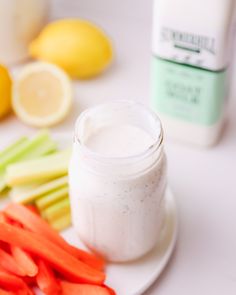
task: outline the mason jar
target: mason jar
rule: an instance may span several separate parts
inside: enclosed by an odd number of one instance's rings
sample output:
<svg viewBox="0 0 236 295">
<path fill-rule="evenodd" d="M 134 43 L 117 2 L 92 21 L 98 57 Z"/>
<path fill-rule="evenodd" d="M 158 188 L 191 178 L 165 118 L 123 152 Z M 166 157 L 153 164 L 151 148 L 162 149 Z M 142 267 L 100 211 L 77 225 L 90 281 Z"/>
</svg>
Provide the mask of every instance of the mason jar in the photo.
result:
<svg viewBox="0 0 236 295">
<path fill-rule="evenodd" d="M 73 151 L 69 169 L 69 183 L 73 225 L 81 240 L 90 248 L 110 261 L 122 262 L 137 259 L 151 250 L 156 244 L 160 235 L 164 213 L 165 193 L 167 181 L 166 172 L 166 158 L 163 147 L 163 133 L 161 123 L 156 114 L 141 104 L 130 101 L 115 101 L 94 107 L 83 112 L 79 117 L 75 125 Z"/>
</svg>

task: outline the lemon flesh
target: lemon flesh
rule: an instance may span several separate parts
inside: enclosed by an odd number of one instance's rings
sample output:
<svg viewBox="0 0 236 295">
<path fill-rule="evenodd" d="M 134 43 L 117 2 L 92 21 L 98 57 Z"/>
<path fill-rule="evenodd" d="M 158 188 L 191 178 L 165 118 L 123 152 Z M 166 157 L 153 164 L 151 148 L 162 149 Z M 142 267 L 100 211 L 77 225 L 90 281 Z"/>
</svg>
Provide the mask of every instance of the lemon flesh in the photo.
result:
<svg viewBox="0 0 236 295">
<path fill-rule="evenodd" d="M 27 113 L 33 116 L 37 116 L 42 118 L 49 116 L 54 112 L 58 112 L 62 103 L 63 97 L 63 87 L 60 82 L 60 80 L 51 73 L 44 70 L 37 73 L 33 73 L 24 79 L 19 86 L 19 99 L 21 105 Z"/>
<path fill-rule="evenodd" d="M 60 122 L 68 113 L 71 107 L 72 99 L 72 90 L 70 81 L 68 77 L 61 69 L 54 65 L 40 62 L 36 62 L 25 66 L 16 80 L 13 90 L 13 107 L 15 112 L 22 121 L 33 126 L 42 127 L 47 127 Z"/>
<path fill-rule="evenodd" d="M 111 43 L 102 30 L 97 27 L 88 21 L 76 19 L 64 19 L 52 23 L 46 26 L 37 38 L 30 45 L 29 50 L 32 57 L 56 64 L 64 69 L 71 77 L 84 79 L 97 75 L 105 69 L 110 63 L 112 59 L 112 47 Z"/>
<path fill-rule="evenodd" d="M 11 92 L 12 82 L 9 74 L 7 69 L 4 66 L 0 65 L 0 118 L 4 117 L 4 116 L 10 112 L 11 108 Z"/>
</svg>

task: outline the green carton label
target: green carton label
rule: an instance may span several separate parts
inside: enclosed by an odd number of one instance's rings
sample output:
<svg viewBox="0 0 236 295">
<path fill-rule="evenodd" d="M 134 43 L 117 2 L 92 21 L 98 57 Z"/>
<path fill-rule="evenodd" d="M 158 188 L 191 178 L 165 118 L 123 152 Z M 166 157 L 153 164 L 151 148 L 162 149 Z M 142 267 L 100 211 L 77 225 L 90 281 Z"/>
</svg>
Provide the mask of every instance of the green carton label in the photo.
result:
<svg viewBox="0 0 236 295">
<path fill-rule="evenodd" d="M 160 113 L 183 120 L 194 123 L 205 125 L 211 125 L 215 123 L 221 115 L 226 94 L 226 71 L 214 72 L 161 59 L 155 57 L 153 58 L 152 89 L 152 105 L 155 110 Z"/>
</svg>

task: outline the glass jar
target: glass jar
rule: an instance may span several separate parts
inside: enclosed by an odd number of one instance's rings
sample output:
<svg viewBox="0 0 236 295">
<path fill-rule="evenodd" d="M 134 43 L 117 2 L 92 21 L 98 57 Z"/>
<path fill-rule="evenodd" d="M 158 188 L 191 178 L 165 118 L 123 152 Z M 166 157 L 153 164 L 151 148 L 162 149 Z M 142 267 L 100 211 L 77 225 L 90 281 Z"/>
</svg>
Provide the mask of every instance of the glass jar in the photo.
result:
<svg viewBox="0 0 236 295">
<path fill-rule="evenodd" d="M 50 0 L 0 0 L 0 5 L 0 63 L 9 64 L 13 64 L 22 61 L 28 57 L 28 47 L 30 42 L 35 38 L 46 23 L 48 19 Z"/>
<path fill-rule="evenodd" d="M 93 250 L 106 258 L 107 260 L 121 262 L 135 259 L 149 252 L 156 244 L 160 235 L 164 212 L 164 199 L 166 187 L 166 159 L 163 147 L 163 134 L 160 121 L 157 116 L 141 104 L 130 101 L 113 101 L 84 111 L 79 117 L 76 123 L 73 150 L 69 171 L 69 182 L 73 225 L 83 242 Z M 101 134 L 102 138 L 98 139 Z"/>
</svg>

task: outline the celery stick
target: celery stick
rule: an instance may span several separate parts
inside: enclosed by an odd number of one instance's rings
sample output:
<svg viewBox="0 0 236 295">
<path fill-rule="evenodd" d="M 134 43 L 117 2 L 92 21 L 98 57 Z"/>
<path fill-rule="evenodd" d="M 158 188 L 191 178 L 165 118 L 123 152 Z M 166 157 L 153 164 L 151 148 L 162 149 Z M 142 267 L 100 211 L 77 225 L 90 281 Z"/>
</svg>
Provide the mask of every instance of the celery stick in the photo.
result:
<svg viewBox="0 0 236 295">
<path fill-rule="evenodd" d="M 66 196 L 68 196 L 68 185 L 66 185 L 56 190 L 44 195 L 37 200 L 36 201 L 35 203 L 38 209 L 41 211 L 46 208 L 58 201 L 59 201 L 65 197 Z"/>
<path fill-rule="evenodd" d="M 28 141 L 30 141 L 26 138 L 28 137 L 22 137 L 18 139 L 18 140 L 6 147 L 2 150 L 0 152 L 0 161 L 3 162 L 5 158 L 7 158 L 9 155 L 10 154 L 14 153 L 23 145 Z"/>
<path fill-rule="evenodd" d="M 6 185 L 6 182 L 4 173 L 1 173 L 0 171 L 0 192 L 1 192 L 5 189 Z"/>
<path fill-rule="evenodd" d="M 14 149 L 10 149 L 6 156 L 1 159 L 0 157 L 0 170 L 2 170 L 6 168 L 9 164 L 28 159 L 32 159 L 38 156 L 44 155 L 45 151 L 43 149 L 42 153 L 39 147 L 40 146 L 46 144 L 49 142 L 53 142 L 52 141 L 47 131 L 41 131 L 35 136 L 31 139 L 24 142 Z"/>
<path fill-rule="evenodd" d="M 61 217 L 70 212 L 70 202 L 68 197 L 65 198 L 59 202 L 56 203 L 51 206 L 40 212 L 43 218 L 44 218 L 50 222 L 53 221 L 58 218 Z"/>
<path fill-rule="evenodd" d="M 36 158 L 53 153 L 57 151 L 57 145 L 54 141 L 49 138 L 45 140 L 45 142 L 38 145 L 33 149 L 26 155 L 24 157 L 22 160 L 22 161 L 29 160 Z"/>
<path fill-rule="evenodd" d="M 51 222 L 50 223 L 50 224 L 55 230 L 60 231 L 64 230 L 65 229 L 71 225 L 71 214 L 69 213 Z"/>
<path fill-rule="evenodd" d="M 68 173 L 68 169 L 69 161 L 71 153 L 71 149 L 69 149 L 50 155 L 49 155 L 25 162 L 18 163 L 8 166 L 7 171 L 6 177 L 7 183 L 10 186 L 26 184 L 35 181 L 44 180 L 57 177 L 64 175 Z"/>
<path fill-rule="evenodd" d="M 37 182 L 33 182 L 29 184 L 25 185 L 14 186 L 10 191 L 10 198 L 15 199 L 19 196 L 25 195 L 26 194 L 30 194 L 36 189 L 43 184 L 47 183 L 47 181 L 39 181 Z"/>
<path fill-rule="evenodd" d="M 67 183 L 68 185 L 68 177 L 66 176 L 65 176 L 58 178 L 54 179 L 42 184 L 37 186 L 31 190 L 27 191 L 27 190 L 21 194 L 14 193 L 14 188 L 13 188 L 11 193 L 10 194 L 12 201 L 19 203 L 25 204 L 30 203 L 34 201 L 38 198 L 47 193 L 52 191 L 56 189 L 65 186 Z"/>
<path fill-rule="evenodd" d="M 6 169 L 9 164 L 17 162 L 24 160 L 29 160 L 47 154 L 56 150 L 56 145 L 54 141 L 50 137 L 48 131 L 42 130 L 44 131 L 39 132 L 36 136 L 29 140 L 25 139 L 21 139 L 14 144 L 5 149 L 6 152 L 3 151 L 3 155 L 0 159 L 0 167 L 1 175 L 4 174 Z M 2 175 L 0 183 L 0 193 L 7 186 L 7 182 L 4 175 Z"/>
</svg>

